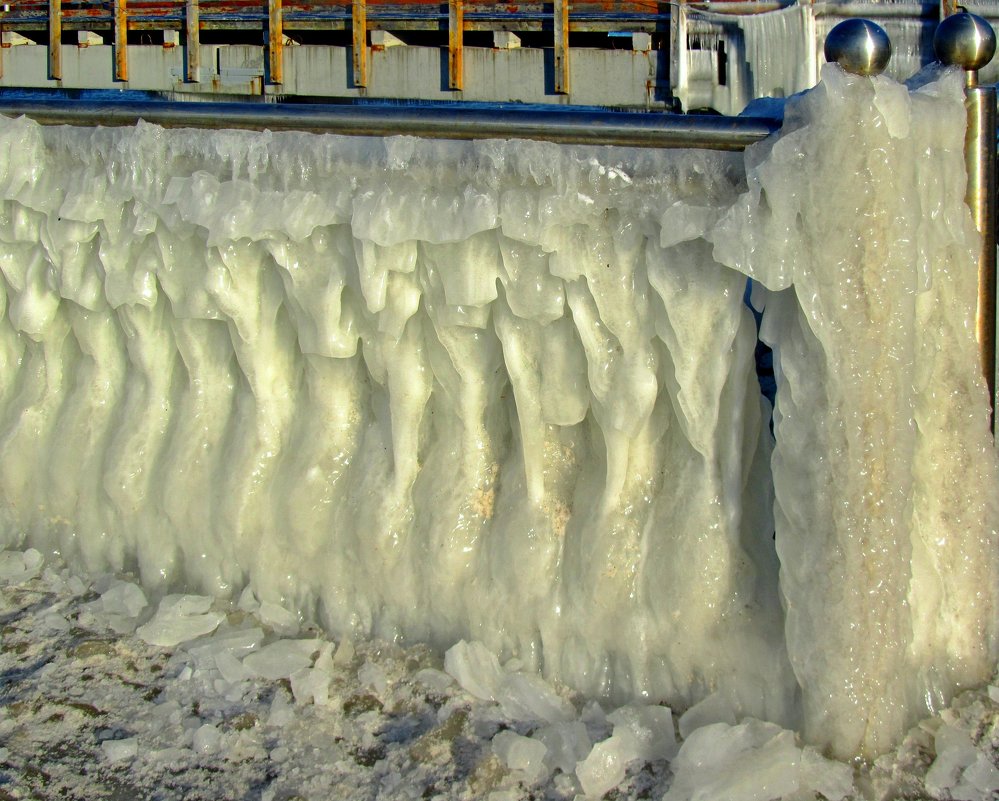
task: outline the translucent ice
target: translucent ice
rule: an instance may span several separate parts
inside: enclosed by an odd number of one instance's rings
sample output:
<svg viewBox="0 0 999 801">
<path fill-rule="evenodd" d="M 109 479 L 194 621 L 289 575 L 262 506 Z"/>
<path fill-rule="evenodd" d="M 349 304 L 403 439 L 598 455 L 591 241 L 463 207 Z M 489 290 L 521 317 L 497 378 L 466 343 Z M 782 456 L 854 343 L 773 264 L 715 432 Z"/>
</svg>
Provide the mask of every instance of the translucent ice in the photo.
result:
<svg viewBox="0 0 999 801">
<path fill-rule="evenodd" d="M 188 595 L 169 595 L 162 599 L 154 617 L 135 631 L 139 637 L 149 644 L 167 647 L 171 647 L 207 634 L 215 630 L 223 618 L 222 614 L 210 611 L 213 601 L 212 597 Z"/>
<path fill-rule="evenodd" d="M 319 641 L 312 639 L 292 640 L 282 639 L 269 644 L 243 658 L 243 665 L 253 674 L 270 680 L 287 679 L 296 671 L 312 666 L 314 657 L 320 646 Z"/>
<path fill-rule="evenodd" d="M 492 742 L 492 747 L 495 753 L 508 768 L 525 773 L 528 781 L 533 782 L 540 780 L 547 773 L 545 759 L 547 748 L 543 743 L 535 739 L 519 735 L 512 731 L 507 730 L 497 733 Z"/>
<path fill-rule="evenodd" d="M 178 589 L 237 599 L 280 636 L 291 636 L 301 620 L 319 620 L 343 643 L 331 660 L 360 670 L 349 639 L 369 635 L 453 645 L 444 666 L 470 693 L 545 726 L 567 723 L 565 702 L 527 673 L 616 704 L 650 698 L 680 712 L 715 692 L 731 708 L 700 707 L 703 722 L 753 716 L 789 725 L 804 721 L 806 737 L 844 755 L 883 751 L 919 715 L 963 686 L 987 681 L 995 659 L 997 475 L 970 325 L 975 235 L 964 205 L 960 82 L 949 76 L 914 93 L 885 79 L 851 79 L 829 68 L 819 89 L 787 103 L 784 133 L 742 154 L 643 151 L 508 141 L 450 142 L 237 132 L 43 128 L 21 118 L 0 124 L 0 545 L 59 552 L 88 570 L 138 569 L 149 598 Z M 312 656 L 283 641 L 251 654 L 222 649 L 195 666 L 238 682 L 245 671 L 297 679 L 298 696 L 314 698 Z M 754 373 L 755 321 L 743 302 L 746 273 L 768 288 L 762 333 L 777 352 L 776 451 Z M 212 632 L 222 619 L 202 600 L 198 611 L 164 605 L 140 631 L 151 642 L 173 643 Z M 590 740 L 614 740 L 596 787 L 636 749 L 631 723 L 588 720 Z M 798 24 L 795 10 L 745 28 Z M 779 89 L 777 66 L 760 77 Z M 501 669 L 513 657 L 524 671 Z"/>
<path fill-rule="evenodd" d="M 736 727 L 721 722 L 698 729 L 684 742 L 676 759 L 671 766 L 675 779 L 663 801 L 706 801 L 723 798 L 727 801 L 761 801 L 794 796 L 801 791 L 817 791 L 830 801 L 839 801 L 853 790 L 852 770 L 847 765 L 827 760 L 814 751 L 797 747 L 794 734 L 771 724 L 749 719 Z"/>
<path fill-rule="evenodd" d="M 875 754 L 895 743 L 917 718 L 944 704 L 956 689 L 986 682 L 993 672 L 997 651 L 999 483 L 995 449 L 987 427 L 989 397 L 977 365 L 974 332 L 977 236 L 964 198 L 963 136 L 965 116 L 960 75 L 946 72 L 941 80 L 912 93 L 886 78 L 860 79 L 827 65 L 819 88 L 788 103 L 783 137 L 747 151 L 749 189 L 712 231 L 716 258 L 746 272 L 769 289 L 761 336 L 773 345 L 778 382 L 773 467 L 776 496 L 776 537 L 786 609 L 787 647 L 803 694 L 805 733 L 809 740 L 830 745 L 837 755 Z"/>
</svg>

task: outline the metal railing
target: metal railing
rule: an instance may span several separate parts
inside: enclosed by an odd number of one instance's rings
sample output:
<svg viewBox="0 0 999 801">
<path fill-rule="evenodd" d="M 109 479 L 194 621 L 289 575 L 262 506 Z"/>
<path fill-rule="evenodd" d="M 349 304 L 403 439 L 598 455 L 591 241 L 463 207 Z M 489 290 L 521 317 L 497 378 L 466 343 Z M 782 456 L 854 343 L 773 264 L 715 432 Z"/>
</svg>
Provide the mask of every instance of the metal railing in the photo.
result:
<svg viewBox="0 0 999 801">
<path fill-rule="evenodd" d="M 388 1 L 384 0 L 341 0 L 332 3 L 319 0 L 151 0 L 131 8 L 128 0 L 11 0 L 0 20 L 0 28 L 19 31 L 47 31 L 49 54 L 49 77 L 55 81 L 63 78 L 61 47 L 63 30 L 108 32 L 115 50 L 115 81 L 128 81 L 128 31 L 157 30 L 182 33 L 186 57 L 186 80 L 199 81 L 201 31 L 220 30 L 257 30 L 263 33 L 269 84 L 280 85 L 283 79 L 283 51 L 286 33 L 297 31 L 349 31 L 352 49 L 354 87 L 368 86 L 369 32 L 377 29 L 396 30 L 447 31 L 449 89 L 461 90 L 464 84 L 463 53 L 465 31 L 544 31 L 554 52 L 554 80 L 556 94 L 569 93 L 569 33 L 589 31 L 655 32 L 668 30 L 671 3 L 654 0 L 620 0 L 572 3 L 567 0 L 518 4 L 449 0 L 445 5 L 427 0 Z"/>
</svg>

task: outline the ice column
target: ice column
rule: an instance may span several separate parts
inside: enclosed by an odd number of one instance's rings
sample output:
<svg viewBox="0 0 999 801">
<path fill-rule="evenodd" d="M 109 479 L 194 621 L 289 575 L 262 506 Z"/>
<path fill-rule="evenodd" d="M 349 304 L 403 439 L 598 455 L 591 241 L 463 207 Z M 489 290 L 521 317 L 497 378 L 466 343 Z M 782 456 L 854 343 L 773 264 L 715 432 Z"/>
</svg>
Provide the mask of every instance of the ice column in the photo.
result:
<svg viewBox="0 0 999 801">
<path fill-rule="evenodd" d="M 840 756 L 877 754 L 894 744 L 911 724 L 960 689 L 989 679 L 996 657 L 997 507 L 999 500 L 996 457 L 988 430 L 988 396 L 978 372 L 974 331 L 977 237 L 964 197 L 963 137 L 964 113 L 960 73 L 912 93 L 888 78 L 858 78 L 826 65 L 819 88 L 789 103 L 783 136 L 747 152 L 749 189 L 713 233 L 716 259 L 746 272 L 767 287 L 763 337 L 775 347 L 778 376 L 775 453 L 776 525 L 789 654 L 802 691 L 807 739 L 825 744 Z"/>
</svg>

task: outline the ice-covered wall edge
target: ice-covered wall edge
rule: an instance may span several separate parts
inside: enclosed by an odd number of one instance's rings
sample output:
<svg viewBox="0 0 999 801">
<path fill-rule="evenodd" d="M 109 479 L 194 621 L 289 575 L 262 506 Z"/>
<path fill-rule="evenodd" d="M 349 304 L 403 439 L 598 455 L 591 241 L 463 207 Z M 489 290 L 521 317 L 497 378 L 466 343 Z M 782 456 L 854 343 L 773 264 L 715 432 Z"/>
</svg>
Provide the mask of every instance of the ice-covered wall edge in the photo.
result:
<svg viewBox="0 0 999 801">
<path fill-rule="evenodd" d="M 744 276 L 715 264 L 699 230 L 736 198 L 744 179 L 739 156 L 575 148 L 520 142 L 446 143 L 412 139 L 358 140 L 290 134 L 167 131 L 148 125 L 118 131 L 40 128 L 22 119 L 2 125 L 0 176 L 5 380 L 0 398 L 0 482 L 9 543 L 29 539 L 86 567 L 136 567 L 152 587 L 188 586 L 226 595 L 249 583 L 264 600 L 279 600 L 341 632 L 428 640 L 440 646 L 474 637 L 596 697 L 659 698 L 684 707 L 718 688 L 753 715 L 793 723 L 794 684 L 784 651 L 772 536 L 769 439 L 753 372 L 754 322 L 742 303 Z"/>
<path fill-rule="evenodd" d="M 978 236 L 966 205 L 963 142 L 965 115 L 959 71 L 912 93 L 886 78 L 857 78 L 827 65 L 819 88 L 789 103 L 783 136 L 746 154 L 749 188 L 710 235 L 717 260 L 742 270 L 768 288 L 762 335 L 775 349 L 778 380 L 773 471 L 776 493 L 776 525 L 789 654 L 803 695 L 806 736 L 842 756 L 878 754 L 893 745 L 915 720 L 945 703 L 959 689 L 988 681 L 996 661 L 997 511 L 996 455 L 988 427 L 990 398 L 979 372 L 974 332 Z"/>
<path fill-rule="evenodd" d="M 135 568 L 153 589 L 187 586 L 226 595 L 244 586 L 320 620 L 334 632 L 427 640 L 440 646 L 473 637 L 595 697 L 659 700 L 681 708 L 719 690 L 743 713 L 796 726 L 840 753 L 881 751 L 922 708 L 921 688 L 942 699 L 993 663 L 995 465 L 977 428 L 975 360 L 945 355 L 966 347 L 960 269 L 973 237 L 962 209 L 960 126 L 948 131 L 959 103 L 947 81 L 916 96 L 887 81 L 859 83 L 830 72 L 824 85 L 791 107 L 783 136 L 746 154 L 670 153 L 510 142 L 455 143 L 226 132 L 44 129 L 24 120 L 0 122 L 0 268 L 4 315 L 0 335 L 0 487 L 4 540 L 58 550 L 83 567 Z M 782 383 L 774 454 L 753 367 L 755 324 L 742 302 L 746 272 L 772 288 L 764 334 L 778 349 Z M 881 197 L 898 184 L 907 203 Z"/>
</svg>

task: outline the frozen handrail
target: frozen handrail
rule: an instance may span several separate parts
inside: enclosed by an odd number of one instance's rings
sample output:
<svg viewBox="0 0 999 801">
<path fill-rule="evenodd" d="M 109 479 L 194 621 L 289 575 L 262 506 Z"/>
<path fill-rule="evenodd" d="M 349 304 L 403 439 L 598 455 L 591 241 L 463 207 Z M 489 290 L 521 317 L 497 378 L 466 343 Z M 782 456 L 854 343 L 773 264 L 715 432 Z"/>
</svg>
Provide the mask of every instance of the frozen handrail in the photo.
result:
<svg viewBox="0 0 999 801">
<path fill-rule="evenodd" d="M 741 150 L 778 130 L 780 121 L 764 118 L 600 112 L 554 111 L 531 109 L 487 109 L 406 107 L 383 105 L 334 105 L 234 103 L 197 103 L 146 101 L 103 101 L 0 98 L 0 115 L 29 117 L 42 124 L 125 126 L 136 124 L 140 119 L 166 127 L 284 130 L 360 136 L 408 135 L 429 138 L 464 140 L 498 138 L 517 138 L 569 144 L 609 145 L 652 148 L 696 148 L 718 150 Z"/>
</svg>

